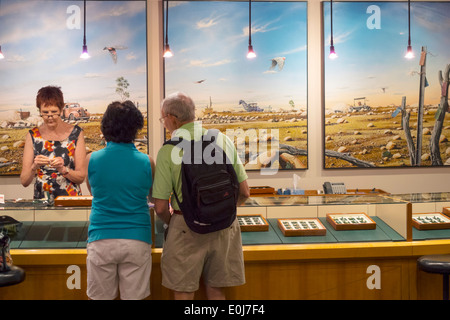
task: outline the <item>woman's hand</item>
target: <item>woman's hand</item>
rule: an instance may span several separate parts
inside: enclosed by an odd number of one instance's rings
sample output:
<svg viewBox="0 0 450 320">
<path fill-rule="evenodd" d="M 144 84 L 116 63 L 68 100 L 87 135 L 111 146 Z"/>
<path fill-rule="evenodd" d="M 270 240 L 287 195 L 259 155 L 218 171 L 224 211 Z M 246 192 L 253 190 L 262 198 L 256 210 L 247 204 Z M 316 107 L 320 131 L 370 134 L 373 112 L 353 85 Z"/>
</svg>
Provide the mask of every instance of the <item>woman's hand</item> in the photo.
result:
<svg viewBox="0 0 450 320">
<path fill-rule="evenodd" d="M 69 173 L 69 169 L 64 166 L 64 161 L 62 157 L 56 157 L 51 159 L 50 160 L 50 166 L 51 166 L 57 170 L 58 172 L 64 176 L 65 176 Z"/>
<path fill-rule="evenodd" d="M 39 155 L 34 158 L 32 169 L 35 170 L 40 167 L 42 166 L 49 165 L 50 163 L 50 158 L 46 156 L 42 155 Z"/>
<path fill-rule="evenodd" d="M 50 167 L 51 166 L 56 169 L 62 169 L 64 166 L 64 161 L 62 157 L 56 157 L 49 160 Z"/>
</svg>

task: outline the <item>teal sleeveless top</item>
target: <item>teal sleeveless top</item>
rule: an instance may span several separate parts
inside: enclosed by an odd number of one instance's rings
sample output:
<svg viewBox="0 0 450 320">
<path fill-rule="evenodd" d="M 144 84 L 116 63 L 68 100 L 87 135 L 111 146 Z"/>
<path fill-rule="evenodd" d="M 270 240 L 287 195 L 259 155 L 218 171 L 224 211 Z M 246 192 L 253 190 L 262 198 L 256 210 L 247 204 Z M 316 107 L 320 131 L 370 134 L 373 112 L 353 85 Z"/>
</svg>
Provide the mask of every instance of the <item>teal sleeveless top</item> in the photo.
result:
<svg viewBox="0 0 450 320">
<path fill-rule="evenodd" d="M 88 242 L 104 239 L 130 239 L 139 240 L 151 244 L 151 221 L 147 199 L 152 183 L 152 171 L 148 155 L 142 153 L 137 150 L 133 143 L 120 143 L 108 142 L 105 148 L 91 154 L 88 167 L 88 178 L 93 198 L 88 231 Z"/>
</svg>

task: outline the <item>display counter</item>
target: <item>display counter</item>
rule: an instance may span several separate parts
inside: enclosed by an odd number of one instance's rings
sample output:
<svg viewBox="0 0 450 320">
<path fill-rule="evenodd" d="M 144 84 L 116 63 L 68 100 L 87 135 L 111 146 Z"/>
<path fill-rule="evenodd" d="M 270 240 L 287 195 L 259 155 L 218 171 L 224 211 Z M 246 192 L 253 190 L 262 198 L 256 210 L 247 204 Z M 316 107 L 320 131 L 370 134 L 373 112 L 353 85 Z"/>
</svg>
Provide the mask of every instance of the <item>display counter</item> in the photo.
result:
<svg viewBox="0 0 450 320">
<path fill-rule="evenodd" d="M 416 261 L 420 255 L 450 253 L 450 235 L 442 234 L 436 237 L 417 237 L 411 222 L 413 212 L 438 211 L 450 206 L 450 193 L 423 195 L 380 195 L 266 196 L 251 197 L 238 208 L 238 215 L 261 215 L 268 221 L 269 227 L 265 232 L 242 232 L 246 273 L 246 285 L 227 289 L 227 296 L 231 299 L 440 299 L 442 284 L 440 276 L 426 274 L 417 270 Z M 11 253 L 15 264 L 24 268 L 27 274 L 26 280 L 21 284 L 0 289 L 0 299 L 85 299 L 86 277 L 86 240 L 90 207 L 55 208 L 24 201 L 15 203 L 8 200 L 2 208 L 2 215 L 9 215 L 22 223 L 22 227 L 12 236 Z M 327 230 L 326 235 L 285 237 L 277 223 L 280 218 L 318 218 Z M 160 260 L 163 240 L 162 223 L 154 216 L 154 239 L 151 299 L 171 299 L 169 291 L 161 286 Z M 376 224 L 376 229 L 336 231 L 327 220 L 327 214 L 356 213 L 366 213 Z M 203 298 L 202 290 L 197 297 Z"/>
</svg>

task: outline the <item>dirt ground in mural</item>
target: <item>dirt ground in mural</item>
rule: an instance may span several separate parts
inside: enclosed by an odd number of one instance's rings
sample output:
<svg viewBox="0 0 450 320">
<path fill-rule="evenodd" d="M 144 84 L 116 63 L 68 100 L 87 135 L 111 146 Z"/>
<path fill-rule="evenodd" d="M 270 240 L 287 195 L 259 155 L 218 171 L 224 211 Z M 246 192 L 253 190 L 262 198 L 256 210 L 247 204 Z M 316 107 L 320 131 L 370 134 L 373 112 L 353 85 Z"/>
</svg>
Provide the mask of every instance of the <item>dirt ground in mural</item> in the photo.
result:
<svg viewBox="0 0 450 320">
<path fill-rule="evenodd" d="M 20 175 L 22 164 L 22 159 L 26 135 L 32 127 L 23 127 L 11 128 L 0 128 L 0 175 Z M 90 121 L 74 122 L 71 124 L 77 124 L 83 129 L 85 138 L 87 153 L 101 149 L 105 146 L 105 142 L 102 136 L 100 128 L 101 118 L 101 114 L 97 115 L 92 115 Z M 147 120 L 145 120 L 144 127 L 138 134 L 135 144 L 139 151 L 144 153 L 148 153 L 148 147 L 146 142 L 147 138 Z"/>
<path fill-rule="evenodd" d="M 306 112 L 279 111 L 281 112 L 213 112 L 205 115 L 199 118 L 206 128 L 215 128 L 232 138 L 238 150 L 243 150 L 241 157 L 247 170 L 259 170 L 262 168 L 270 168 L 275 170 L 282 169 L 306 169 L 308 165 L 307 158 L 307 117 Z M 240 130 L 246 139 L 239 143 L 238 139 Z M 293 150 L 286 150 L 283 145 L 293 147 Z"/>
<path fill-rule="evenodd" d="M 371 110 L 351 113 L 332 113 L 327 115 L 325 119 L 325 149 L 347 154 L 360 160 L 371 163 L 377 167 L 402 167 L 411 165 L 405 134 L 401 124 L 401 113 L 394 117 L 392 115 L 396 107 L 379 107 Z M 435 122 L 434 116 L 438 108 L 424 107 L 421 166 L 432 166 L 430 154 L 430 140 Z M 444 164 L 450 165 L 450 119 L 447 115 L 443 126 L 439 144 L 441 157 Z M 325 157 L 325 168 L 356 167 L 349 162 L 332 157 Z M 414 143 L 417 144 L 417 121 L 418 111 L 412 107 L 409 125 Z"/>
</svg>

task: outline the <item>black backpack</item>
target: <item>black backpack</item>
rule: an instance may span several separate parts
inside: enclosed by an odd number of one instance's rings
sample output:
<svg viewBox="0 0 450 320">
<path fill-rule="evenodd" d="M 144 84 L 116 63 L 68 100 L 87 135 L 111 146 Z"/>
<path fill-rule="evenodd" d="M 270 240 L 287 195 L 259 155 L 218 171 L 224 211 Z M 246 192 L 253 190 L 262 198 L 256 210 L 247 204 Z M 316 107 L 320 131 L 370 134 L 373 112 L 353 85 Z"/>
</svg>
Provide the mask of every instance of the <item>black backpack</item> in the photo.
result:
<svg viewBox="0 0 450 320">
<path fill-rule="evenodd" d="M 186 223 L 191 230 L 197 233 L 203 234 L 212 232 L 227 228 L 232 224 L 236 217 L 236 208 L 239 192 L 239 185 L 236 174 L 232 165 L 224 151 L 216 144 L 216 141 L 219 131 L 215 129 L 211 129 L 198 141 L 191 141 L 176 137 L 171 140 L 166 141 L 163 145 L 170 144 L 178 147 L 183 150 L 181 169 L 183 201 L 181 203 L 174 189 L 173 193 L 179 205 Z"/>
</svg>

